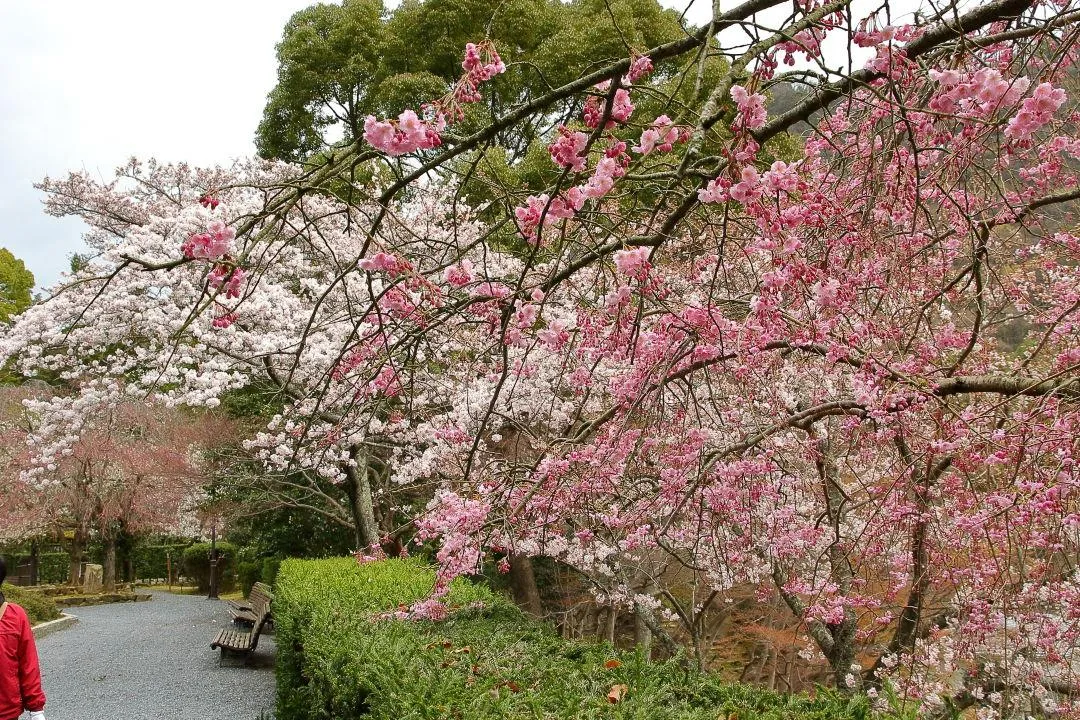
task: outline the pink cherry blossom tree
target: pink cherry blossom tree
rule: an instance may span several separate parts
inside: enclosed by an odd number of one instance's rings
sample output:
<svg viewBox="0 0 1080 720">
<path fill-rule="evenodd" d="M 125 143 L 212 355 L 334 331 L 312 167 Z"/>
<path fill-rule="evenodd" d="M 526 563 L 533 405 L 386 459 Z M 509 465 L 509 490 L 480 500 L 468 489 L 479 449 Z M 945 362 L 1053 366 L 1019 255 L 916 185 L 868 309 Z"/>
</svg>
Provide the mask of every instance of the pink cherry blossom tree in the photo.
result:
<svg viewBox="0 0 1080 720">
<path fill-rule="evenodd" d="M 49 431 L 48 423 L 75 412 L 78 404 L 92 394 L 47 398 L 40 389 L 7 388 L 3 394 L 5 430 L 2 443 L 6 457 L 0 503 L 5 509 L 8 540 L 71 531 L 72 537 L 70 582 L 77 583 L 81 555 L 93 535 L 105 547 L 104 582 L 106 589 L 113 589 L 116 579 L 116 542 L 121 531 L 133 534 L 179 532 L 193 519 L 213 465 L 212 452 L 231 440 L 230 423 L 202 412 L 195 415 L 186 409 L 157 407 L 130 399 L 94 405 L 94 414 L 80 416 L 77 436 L 48 463 L 42 466 L 32 443 Z"/>
<path fill-rule="evenodd" d="M 308 168 L 246 161 L 215 171 L 132 162 L 107 185 L 80 174 L 42 183 L 50 213 L 84 217 L 94 258 L 5 333 L 1 354 L 80 381 L 86 390 L 38 434 L 30 483 L 78 443 L 86 416 L 121 393 L 117 377 L 169 404 L 214 405 L 222 393 L 258 378 L 281 390 L 288 407 L 248 444 L 272 472 L 307 470 L 352 487 L 362 542 L 372 551 L 380 539 L 376 503 L 414 520 L 419 538 L 438 542 L 439 584 L 412 613 L 440 617 L 447 581 L 490 560 L 546 555 L 578 570 L 604 602 L 634 614 L 662 645 L 705 661 L 704 617 L 735 596 L 780 604 L 797 626 L 801 654 L 842 688 L 891 693 L 928 715 L 979 705 L 984 716 L 1071 707 L 1077 692 L 1077 538 L 1080 333 L 1076 73 L 1080 12 L 1072 4 L 1006 0 L 931 8 L 901 23 L 887 5 L 868 14 L 846 2 L 747 1 L 669 44 L 635 51 L 500 116 L 471 136 L 454 135 L 463 104 L 483 102 L 483 86 L 508 69 L 488 43 L 467 48 L 462 80 L 429 105 L 365 123 L 365 136 Z M 506 188 L 484 174 L 484 152 L 497 136 L 571 97 L 582 113 L 545 142 L 558 179 L 546 187 Z M 652 75 L 684 78 L 704 99 L 693 113 L 671 93 L 651 118 L 638 109 L 662 93 Z M 787 110 L 770 109 L 770 92 L 786 82 L 805 88 Z M 472 208 L 461 193 L 471 181 L 487 182 L 494 200 Z M 353 184 L 350 172 L 361 164 L 383 168 L 381 186 Z M 712 86 L 702 84 L 704 62 L 720 55 L 730 70 Z M 806 125 L 800 152 L 784 154 L 779 138 Z"/>
</svg>

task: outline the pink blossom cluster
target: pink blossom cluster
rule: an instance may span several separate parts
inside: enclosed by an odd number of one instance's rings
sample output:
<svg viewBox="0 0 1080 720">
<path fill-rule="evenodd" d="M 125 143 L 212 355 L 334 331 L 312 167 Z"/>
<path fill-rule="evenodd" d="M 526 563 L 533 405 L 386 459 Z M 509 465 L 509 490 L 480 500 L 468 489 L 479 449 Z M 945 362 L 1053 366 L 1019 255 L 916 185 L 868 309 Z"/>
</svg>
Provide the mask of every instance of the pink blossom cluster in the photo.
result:
<svg viewBox="0 0 1080 720">
<path fill-rule="evenodd" d="M 234 229 L 221 220 L 215 219 L 208 222 L 206 232 L 192 234 L 181 247 L 184 256 L 191 259 L 213 260 L 214 264 L 207 276 L 208 286 L 224 293 L 226 298 L 233 299 L 240 297 L 247 274 L 245 270 L 228 259 L 233 250 L 233 244 L 236 234 Z M 234 313 L 225 313 L 213 321 L 212 326 L 218 328 L 227 327 L 235 321 Z M 199 201 L 204 207 L 213 208 L 221 202 L 204 195 Z"/>
<path fill-rule="evenodd" d="M 734 85 L 730 91 L 731 96 L 737 105 L 738 113 L 733 124 L 733 129 L 738 130 L 746 129 L 751 130 L 759 129 L 764 125 L 767 115 L 765 104 L 765 96 L 758 93 L 749 93 L 744 86 Z"/>
<path fill-rule="evenodd" d="M 388 364 L 382 368 L 374 379 L 369 383 L 369 390 L 372 395 L 380 394 L 385 397 L 394 397 L 400 394 L 402 390 L 402 386 L 400 378 L 396 370 L 393 366 Z"/>
<path fill-rule="evenodd" d="M 1037 189 L 1044 190 L 1054 186 L 1062 180 L 1062 176 L 1067 174 L 1068 164 L 1067 154 L 1080 160 L 1080 139 L 1059 135 L 1053 137 L 1048 141 L 1040 144 L 1038 150 L 1039 162 L 1027 167 L 1020 168 L 1018 175 L 1023 179 L 1033 184 Z"/>
<path fill-rule="evenodd" d="M 480 100 L 479 86 L 505 71 L 505 65 L 499 56 L 491 42 L 487 41 L 478 45 L 469 42 L 466 46 L 465 58 L 462 65 L 467 74 L 460 85 L 461 89 L 457 91 L 457 98 L 463 102 L 475 102 Z"/>
<path fill-rule="evenodd" d="M 778 44 L 776 49 L 785 53 L 784 63 L 791 66 L 796 64 L 795 53 L 801 53 L 808 59 L 818 58 L 821 54 L 821 43 L 825 36 L 825 29 L 819 28 L 810 28 L 798 32 L 792 40 Z"/>
<path fill-rule="evenodd" d="M 689 129 L 676 127 L 672 120 L 665 114 L 658 117 L 643 131 L 638 145 L 631 148 L 636 152 L 644 156 L 649 154 L 654 150 L 662 152 L 668 152 L 672 150 L 674 143 L 683 142 L 689 139 Z"/>
<path fill-rule="evenodd" d="M 771 192 L 782 192 L 791 193 L 797 189 L 799 179 L 796 163 L 788 163 L 784 161 L 778 160 L 772 163 L 769 170 L 762 174 L 763 185 Z"/>
<path fill-rule="evenodd" d="M 478 45 L 470 42 L 466 45 L 465 58 L 462 64 L 465 74 L 456 84 L 448 96 L 425 107 L 425 118 L 421 118 L 411 109 L 404 110 L 396 120 L 378 120 L 373 114 L 366 117 L 364 125 L 364 139 L 373 147 L 394 157 L 417 151 L 437 148 L 442 145 L 441 135 L 448 123 L 447 118 L 460 119 L 464 116 L 459 104 L 479 101 L 481 97 L 479 90 L 480 85 L 506 70 L 491 41 L 486 41 Z"/>
<path fill-rule="evenodd" d="M 633 57 L 627 74 L 622 77 L 622 86 L 615 91 L 609 118 L 603 127 L 610 129 L 627 121 L 635 109 L 631 101 L 628 88 L 651 73 L 653 69 L 653 63 L 647 55 Z M 599 94 L 589 95 L 584 108 L 584 120 L 587 127 L 594 129 L 599 127 L 603 117 L 611 82 L 605 81 L 593 86 Z"/>
<path fill-rule="evenodd" d="M 933 97 L 928 104 L 931 109 L 947 115 L 962 114 L 974 114 L 980 116 L 986 116 L 999 108 L 1013 105 L 1023 96 L 1031 82 L 1025 77 L 1006 79 L 998 69 L 986 67 L 969 74 L 955 69 L 930 70 L 927 75 L 941 86 L 942 90 Z"/>
<path fill-rule="evenodd" d="M 394 278 L 408 273 L 413 270 L 412 264 L 408 261 L 399 259 L 396 255 L 380 251 L 374 255 L 363 259 L 359 261 L 358 266 L 363 270 L 370 273 L 379 272 L 386 272 L 389 277 Z"/>
<path fill-rule="evenodd" d="M 585 168 L 586 158 L 580 154 L 584 151 L 588 143 L 589 136 L 583 132 L 571 130 L 562 124 L 558 129 L 558 137 L 549 147 L 549 152 L 554 162 L 559 166 L 568 168 L 576 172 L 580 172 Z"/>
<path fill-rule="evenodd" d="M 780 193 L 791 193 L 798 189 L 799 179 L 797 165 L 776 160 L 768 170 L 761 174 L 752 164 L 742 167 L 736 180 L 725 177 L 716 178 L 708 183 L 706 187 L 698 190 L 698 200 L 703 203 L 720 203 L 730 199 L 745 204 L 751 203 L 761 198 L 763 193 L 767 191 L 773 195 Z"/>
<path fill-rule="evenodd" d="M 539 242 L 537 231 L 541 224 L 547 225 L 555 220 L 549 211 L 550 197 L 544 193 L 538 196 L 527 196 L 526 204 L 515 208 L 515 214 L 520 234 L 531 243 Z"/>
<path fill-rule="evenodd" d="M 1030 138 L 1032 134 L 1050 122 L 1052 115 L 1066 102 L 1066 93 L 1064 89 L 1054 87 L 1049 83 L 1044 82 L 1038 85 L 1031 96 L 1023 100 L 1020 111 L 1009 122 L 1004 132 L 1006 136 L 1014 140 L 1022 141 Z"/>
<path fill-rule="evenodd" d="M 235 230 L 227 226 L 223 221 L 214 219 L 207 224 L 207 232 L 190 235 L 188 239 L 181 247 L 184 256 L 193 259 L 199 259 L 218 260 L 232 252 L 235 235 Z"/>
<path fill-rule="evenodd" d="M 378 308 L 390 317 L 403 319 L 408 318 L 419 319 L 421 313 L 420 311 L 419 298 L 411 294 L 402 285 L 396 285 L 387 289 L 379 298 L 377 304 Z"/>
<path fill-rule="evenodd" d="M 212 326 L 217 329 L 224 329 L 229 327 L 235 323 L 238 319 L 237 313 L 233 312 L 225 312 L 215 317 L 212 322 Z"/>
<path fill-rule="evenodd" d="M 629 163 L 629 156 L 625 154 L 625 143 L 620 141 L 613 144 L 605 151 L 605 155 L 598 162 L 593 174 L 581 189 L 584 195 L 589 198 L 597 199 L 607 194 L 613 187 L 616 179 L 623 176 Z"/>
<path fill-rule="evenodd" d="M 584 107 L 584 121 L 587 127 L 594 129 L 598 128 L 604 119 L 604 112 L 607 101 L 607 92 L 610 86 L 610 81 L 606 81 L 595 86 L 602 95 L 590 95 Z M 604 129 L 610 129 L 621 123 L 625 123 L 630 117 L 634 110 L 628 90 L 620 87 L 615 92 L 612 102 L 610 114 L 604 125 Z"/>
<path fill-rule="evenodd" d="M 438 577 L 433 599 L 448 593 L 450 581 L 455 577 L 476 573 L 482 556 L 477 536 L 492 509 L 487 502 L 465 498 L 449 490 L 438 490 L 423 516 L 417 519 L 418 540 L 441 539 L 441 546 L 437 556 L 439 563 Z"/>
<path fill-rule="evenodd" d="M 540 315 L 540 306 L 534 303 L 518 301 L 515 305 L 515 310 L 512 316 L 512 324 L 507 330 L 503 339 L 504 344 L 515 347 L 527 347 L 529 339 L 528 335 L 534 328 Z"/>
<path fill-rule="evenodd" d="M 641 79 L 645 77 L 652 72 L 654 66 L 650 58 L 646 55 L 641 55 L 633 58 L 627 74 L 625 84 L 630 85 L 636 83 Z"/>
<path fill-rule="evenodd" d="M 461 262 L 446 268 L 443 273 L 443 280 L 453 287 L 460 288 L 467 286 L 474 280 L 473 263 L 467 258 L 463 258 Z"/>
<path fill-rule="evenodd" d="M 856 45 L 866 48 L 873 47 L 891 42 L 895 38 L 896 32 L 896 28 L 892 26 L 877 27 L 877 20 L 875 16 L 871 18 L 865 18 L 861 21 L 853 39 Z"/>
<path fill-rule="evenodd" d="M 906 43 L 918 37 L 922 31 L 914 25 L 903 25 L 895 26 L 889 25 L 879 26 L 879 21 L 876 15 L 861 20 L 853 37 L 854 43 L 860 47 L 868 48 L 887 45 L 895 41 L 902 43 Z"/>
<path fill-rule="evenodd" d="M 698 190 L 698 200 L 702 203 L 719 203 L 726 202 L 730 197 L 731 180 L 727 176 L 722 176 L 709 181 L 705 187 Z"/>
<path fill-rule="evenodd" d="M 626 144 L 621 141 L 613 141 L 605 150 L 605 155 L 599 160 L 593 173 L 585 183 L 568 189 L 564 195 L 552 199 L 546 194 L 526 197 L 526 204 L 515 208 L 519 232 L 530 243 L 535 244 L 539 241 L 538 230 L 541 225 L 547 226 L 561 219 L 572 218 L 583 206 L 586 199 L 595 199 L 605 196 L 613 187 L 616 179 L 624 174 L 630 158 L 625 154 Z"/>
<path fill-rule="evenodd" d="M 540 225 L 548 226 L 558 220 L 572 218 L 582 209 L 585 200 L 603 197 L 613 188 L 615 180 L 625 174 L 630 161 L 626 142 L 611 137 L 591 177 L 583 184 L 571 188 L 561 195 L 552 198 L 545 194 L 526 197 L 526 205 L 516 207 L 514 211 L 520 234 L 533 245 L 538 242 Z M 552 159 L 557 165 L 579 172 L 585 171 L 588 162 L 583 153 L 588 146 L 589 134 L 561 126 L 557 129 L 559 135 L 549 148 Z M 688 130 L 676 128 L 666 115 L 661 115 L 642 134 L 640 145 L 632 148 L 645 156 L 654 150 L 670 151 L 674 143 L 688 139 Z M 595 89 L 604 95 L 590 95 L 584 107 L 583 116 L 586 127 L 597 129 L 602 121 L 611 81 L 596 84 Z M 609 117 L 604 128 L 609 129 L 628 120 L 634 109 L 628 89 L 620 86 L 615 92 Z M 651 59 L 647 56 L 633 57 L 629 72 L 621 81 L 628 86 L 649 74 L 653 68 Z"/>
<path fill-rule="evenodd" d="M 377 343 L 377 339 L 371 340 L 364 338 L 335 365 L 331 372 L 333 379 L 340 382 L 346 378 L 352 371 L 365 365 L 378 356 L 379 350 Z"/>
<path fill-rule="evenodd" d="M 644 246 L 635 248 L 616 251 L 613 257 L 614 262 L 619 272 L 631 278 L 643 280 L 651 268 L 649 261 L 650 248 Z"/>
<path fill-rule="evenodd" d="M 564 321 L 557 319 L 549 321 L 544 328 L 537 331 L 536 335 L 538 340 L 552 350 L 557 352 L 562 350 L 570 340 L 570 334 Z"/>
<path fill-rule="evenodd" d="M 753 74 L 760 80 L 768 80 L 773 78 L 779 65 L 777 58 L 779 54 L 784 53 L 783 62 L 790 66 L 796 65 L 796 54 L 802 54 L 807 60 L 814 60 L 821 57 L 822 43 L 831 31 L 844 26 L 846 19 L 838 12 L 820 19 L 814 26 L 797 31 L 792 39 L 779 43 L 764 55 Z"/>
<path fill-rule="evenodd" d="M 731 199 L 744 204 L 747 204 L 758 199 L 762 193 L 762 189 L 761 176 L 753 166 L 748 165 L 742 168 L 738 182 L 732 185 L 729 191 Z"/>
<path fill-rule="evenodd" d="M 224 293 L 227 298 L 239 298 L 242 290 L 247 273 L 243 268 L 228 264 L 223 263 L 215 265 L 206 278 L 210 286 Z"/>
<path fill-rule="evenodd" d="M 370 115 L 365 119 L 364 130 L 364 139 L 374 147 L 392 156 L 397 156 L 425 149 L 431 149 L 441 146 L 442 142 L 440 134 L 446 127 L 445 117 L 439 112 L 430 120 L 421 120 L 412 109 L 405 109 L 398 117 L 396 121 L 391 120 L 381 121 Z"/>
</svg>

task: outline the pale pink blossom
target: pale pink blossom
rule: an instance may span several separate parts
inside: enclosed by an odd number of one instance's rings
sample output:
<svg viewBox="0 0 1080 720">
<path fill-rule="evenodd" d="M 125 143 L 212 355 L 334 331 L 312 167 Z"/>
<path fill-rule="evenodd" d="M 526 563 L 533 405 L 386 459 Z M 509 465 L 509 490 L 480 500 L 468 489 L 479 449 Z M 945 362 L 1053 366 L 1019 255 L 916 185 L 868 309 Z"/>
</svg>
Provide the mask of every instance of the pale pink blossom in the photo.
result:
<svg viewBox="0 0 1080 720">
<path fill-rule="evenodd" d="M 758 129 L 764 125 L 767 115 L 765 104 L 765 96 L 757 93 L 751 94 L 743 86 L 733 85 L 730 91 L 732 99 L 736 102 L 738 113 L 734 124 L 735 128 Z"/>
<path fill-rule="evenodd" d="M 648 260 L 650 252 L 649 247 L 639 247 L 616 251 L 613 257 L 616 267 L 620 273 L 632 278 L 643 279 L 651 266 Z"/>
</svg>

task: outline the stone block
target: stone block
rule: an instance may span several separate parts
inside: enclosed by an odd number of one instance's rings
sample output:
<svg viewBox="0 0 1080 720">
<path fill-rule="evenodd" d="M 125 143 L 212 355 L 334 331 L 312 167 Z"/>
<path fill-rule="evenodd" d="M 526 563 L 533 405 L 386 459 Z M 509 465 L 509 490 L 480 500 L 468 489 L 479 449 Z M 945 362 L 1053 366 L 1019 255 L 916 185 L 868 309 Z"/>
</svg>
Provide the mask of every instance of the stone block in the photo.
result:
<svg viewBox="0 0 1080 720">
<path fill-rule="evenodd" d="M 95 594 L 101 591 L 103 583 L 103 569 L 102 565 L 94 564 L 87 564 L 85 568 L 83 590 L 84 594 Z"/>
</svg>

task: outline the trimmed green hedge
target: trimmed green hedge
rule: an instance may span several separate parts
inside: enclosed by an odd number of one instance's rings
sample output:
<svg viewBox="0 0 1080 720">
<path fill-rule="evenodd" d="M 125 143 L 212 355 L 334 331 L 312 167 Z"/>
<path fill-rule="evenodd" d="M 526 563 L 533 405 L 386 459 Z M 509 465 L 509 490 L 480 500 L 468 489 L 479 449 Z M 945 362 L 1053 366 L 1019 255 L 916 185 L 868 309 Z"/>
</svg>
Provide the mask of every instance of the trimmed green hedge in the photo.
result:
<svg viewBox="0 0 1080 720">
<path fill-rule="evenodd" d="M 14 586 L 4 583 L 3 592 L 7 601 L 20 605 L 26 611 L 32 625 L 59 618 L 61 613 L 51 598 L 18 586 Z"/>
<path fill-rule="evenodd" d="M 272 587 L 274 586 L 282 561 L 280 558 L 263 558 L 261 566 L 261 575 L 260 580 L 265 584 Z"/>
<path fill-rule="evenodd" d="M 45 552 L 38 555 L 38 584 L 64 584 L 69 580 L 70 556 L 68 552 Z"/>
<path fill-rule="evenodd" d="M 183 559 L 184 550 L 194 541 L 154 536 L 136 540 L 129 550 L 128 560 L 131 564 L 135 579 L 144 580 L 167 579 L 170 566 L 174 579 L 184 574 Z M 38 584 L 53 585 L 67 583 L 70 565 L 70 554 L 67 550 L 41 551 L 38 556 Z M 8 561 L 10 575 L 16 566 L 29 560 L 30 549 L 28 545 L 6 546 L 1 553 Z M 99 543 L 94 542 L 86 551 L 86 560 L 99 563 L 103 561 L 103 550 Z M 124 557 L 121 551 L 119 561 L 123 564 Z"/>
<path fill-rule="evenodd" d="M 373 617 L 426 596 L 434 583 L 434 571 L 414 560 L 389 560 L 359 565 L 351 558 L 309 561 L 289 560 L 282 564 L 275 589 L 274 610 L 278 649 L 278 720 L 355 720 L 487 719 L 539 720 L 638 719 L 715 720 L 733 715 L 741 720 L 828 720 L 872 717 L 866 698 L 848 698 L 823 690 L 814 698 L 778 695 L 747 686 L 725 684 L 708 675 L 685 670 L 675 662 L 651 663 L 634 653 L 615 651 L 610 645 L 564 641 L 550 626 L 526 618 L 515 606 L 486 588 L 459 581 L 452 586 L 449 605 L 458 609 L 442 622 L 385 620 Z M 606 697 L 616 684 L 629 688 L 621 700 L 613 703 Z"/>
<path fill-rule="evenodd" d="M 203 592 L 208 591 L 210 584 L 210 561 L 209 557 L 211 544 L 203 542 L 190 545 L 183 552 L 183 565 L 185 574 L 196 581 L 198 589 Z M 218 588 L 219 592 L 228 592 L 234 590 L 237 558 L 237 550 L 235 546 L 226 542 L 217 542 L 215 547 L 221 554 L 217 568 Z"/>
<path fill-rule="evenodd" d="M 183 574 L 183 563 L 184 551 L 193 543 L 189 542 L 151 545 L 142 543 L 136 544 L 132 552 L 132 560 L 135 577 L 141 580 L 149 580 L 168 579 L 170 570 L 174 579 Z"/>
<path fill-rule="evenodd" d="M 256 582 L 260 581 L 261 575 L 262 563 L 242 560 L 237 562 L 237 569 L 236 574 L 240 592 L 246 597 L 250 594 L 251 589 Z"/>
</svg>

